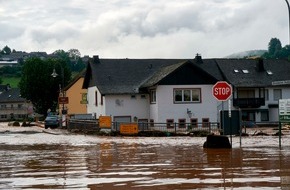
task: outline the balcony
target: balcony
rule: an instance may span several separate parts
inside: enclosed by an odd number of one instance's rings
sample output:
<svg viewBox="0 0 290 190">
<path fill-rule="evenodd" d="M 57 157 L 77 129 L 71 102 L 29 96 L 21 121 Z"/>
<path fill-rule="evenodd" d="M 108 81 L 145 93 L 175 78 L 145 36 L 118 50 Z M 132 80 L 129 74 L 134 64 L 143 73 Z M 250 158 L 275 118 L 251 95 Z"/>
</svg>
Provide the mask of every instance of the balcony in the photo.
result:
<svg viewBox="0 0 290 190">
<path fill-rule="evenodd" d="M 233 101 L 233 105 L 234 107 L 245 108 L 258 108 L 265 105 L 265 98 L 234 98 Z"/>
</svg>

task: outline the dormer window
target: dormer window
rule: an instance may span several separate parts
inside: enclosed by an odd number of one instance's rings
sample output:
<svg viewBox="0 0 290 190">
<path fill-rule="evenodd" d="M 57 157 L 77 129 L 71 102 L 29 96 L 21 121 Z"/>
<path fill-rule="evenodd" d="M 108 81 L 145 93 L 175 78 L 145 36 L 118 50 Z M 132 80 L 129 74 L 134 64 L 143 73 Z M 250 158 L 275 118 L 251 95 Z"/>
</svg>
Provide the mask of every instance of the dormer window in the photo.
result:
<svg viewBox="0 0 290 190">
<path fill-rule="evenodd" d="M 267 70 L 267 74 L 269 75 L 273 75 L 273 72 L 271 70 Z"/>
<path fill-rule="evenodd" d="M 242 70 L 243 73 L 248 74 L 250 72 L 246 69 Z"/>
</svg>

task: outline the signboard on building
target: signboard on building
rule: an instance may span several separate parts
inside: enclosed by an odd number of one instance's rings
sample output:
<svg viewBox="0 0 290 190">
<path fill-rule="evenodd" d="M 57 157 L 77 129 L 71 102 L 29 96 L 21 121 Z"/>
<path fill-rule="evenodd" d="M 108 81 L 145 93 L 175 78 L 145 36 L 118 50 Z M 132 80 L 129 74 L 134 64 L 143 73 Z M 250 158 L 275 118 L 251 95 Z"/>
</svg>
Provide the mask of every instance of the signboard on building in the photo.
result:
<svg viewBox="0 0 290 190">
<path fill-rule="evenodd" d="M 109 128 L 110 130 L 112 122 L 111 117 L 112 116 L 99 116 L 99 127 L 102 128 Z"/>
<path fill-rule="evenodd" d="M 69 100 L 69 98 L 67 97 L 62 97 L 62 96 L 58 98 L 59 104 L 68 104 Z"/>
<path fill-rule="evenodd" d="M 290 122 L 290 99 L 280 99 L 279 102 L 279 121 L 282 122 Z"/>
<path fill-rule="evenodd" d="M 129 135 L 138 134 L 138 125 L 134 123 L 129 123 L 131 124 L 121 124 L 120 127 L 120 133 L 125 135 Z"/>
</svg>

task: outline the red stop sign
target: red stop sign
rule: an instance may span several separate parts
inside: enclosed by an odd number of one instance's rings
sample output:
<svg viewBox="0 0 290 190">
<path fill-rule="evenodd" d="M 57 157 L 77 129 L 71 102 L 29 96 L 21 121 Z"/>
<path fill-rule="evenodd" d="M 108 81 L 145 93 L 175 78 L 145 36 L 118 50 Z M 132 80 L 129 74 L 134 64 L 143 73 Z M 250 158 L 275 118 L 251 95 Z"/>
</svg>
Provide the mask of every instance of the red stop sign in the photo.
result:
<svg viewBox="0 0 290 190">
<path fill-rule="evenodd" d="M 218 82 L 213 86 L 212 91 L 213 95 L 217 100 L 221 101 L 225 101 L 229 99 L 232 94 L 232 89 L 231 85 L 224 81 L 220 81 Z"/>
</svg>

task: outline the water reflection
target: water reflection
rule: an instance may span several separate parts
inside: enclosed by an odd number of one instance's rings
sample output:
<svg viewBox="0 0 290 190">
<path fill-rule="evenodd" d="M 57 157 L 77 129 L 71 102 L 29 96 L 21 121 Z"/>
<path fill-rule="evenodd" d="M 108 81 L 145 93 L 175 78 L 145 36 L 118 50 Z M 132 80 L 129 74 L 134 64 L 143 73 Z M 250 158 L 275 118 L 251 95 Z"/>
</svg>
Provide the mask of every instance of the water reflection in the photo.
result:
<svg viewBox="0 0 290 190">
<path fill-rule="evenodd" d="M 155 144 L 119 143 L 115 141 L 109 142 L 105 141 L 100 143 L 95 143 L 83 145 L 63 144 L 44 144 L 16 145 L 0 144 L 0 189 L 102 189 L 152 189 L 166 189 L 170 190 L 177 189 L 230 189 L 234 188 L 245 189 L 253 188 L 260 189 L 271 189 L 275 188 L 280 189 L 289 189 L 290 163 L 287 161 L 290 154 L 286 151 L 281 151 L 276 148 L 262 148 L 258 149 L 250 148 L 235 148 L 231 150 L 225 149 L 203 149 L 200 145 L 185 146 L 177 145 Z"/>
</svg>

